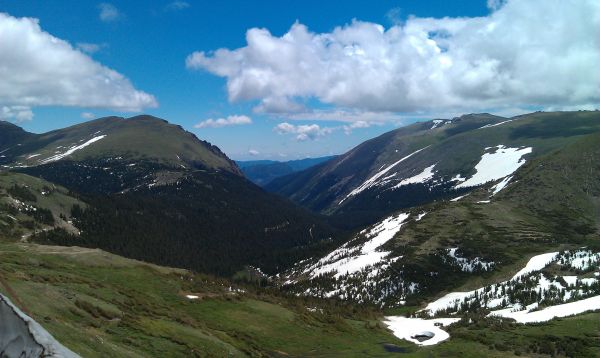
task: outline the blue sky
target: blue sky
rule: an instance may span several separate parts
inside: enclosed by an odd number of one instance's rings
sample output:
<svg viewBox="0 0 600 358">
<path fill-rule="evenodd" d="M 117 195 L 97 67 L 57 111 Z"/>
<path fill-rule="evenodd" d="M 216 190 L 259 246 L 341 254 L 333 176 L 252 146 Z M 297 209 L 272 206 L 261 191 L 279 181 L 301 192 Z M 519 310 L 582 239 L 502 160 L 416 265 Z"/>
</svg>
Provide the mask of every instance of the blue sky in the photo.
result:
<svg viewBox="0 0 600 358">
<path fill-rule="evenodd" d="M 495 89 L 477 83 L 485 81 L 490 71 L 492 80 L 508 77 L 501 69 L 503 63 L 521 63 L 511 57 L 496 56 L 491 43 L 488 51 L 495 60 L 487 67 L 478 63 L 476 69 L 451 78 L 446 66 L 440 68 L 442 80 L 430 83 L 406 76 L 424 71 L 430 80 L 439 67 L 422 67 L 433 58 L 437 62 L 446 50 L 455 68 L 462 53 L 455 49 L 468 48 L 474 41 L 460 32 L 459 26 L 483 26 L 477 18 L 499 26 L 511 26 L 510 21 L 521 9 L 501 1 L 414 1 L 157 1 L 47 1 L 0 0 L 0 12 L 17 19 L 24 17 L 38 18 L 41 31 L 67 42 L 94 62 L 118 72 L 128 80 L 126 95 L 143 93 L 153 97 L 138 101 L 125 111 L 110 98 L 110 88 L 95 102 L 56 98 L 48 104 L 41 100 L 25 103 L 34 118 L 16 118 L 10 108 L 23 108 L 25 104 L 0 91 L 0 107 L 5 105 L 5 117 L 34 132 L 43 132 L 107 115 L 131 116 L 140 113 L 149 113 L 178 124 L 220 147 L 233 159 L 292 159 L 341 153 L 361 142 L 391 129 L 423 118 L 448 117 L 471 111 L 493 110 L 501 114 L 511 114 L 533 109 L 559 107 L 589 107 L 598 103 L 597 96 L 585 93 L 575 99 L 560 93 L 540 93 L 536 96 L 491 100 L 507 88 Z M 427 32 L 439 51 L 430 56 L 409 38 L 413 27 Z M 346 62 L 328 45 L 336 41 L 360 55 L 367 53 L 369 62 Z M 268 36 L 256 30 L 258 47 L 250 48 L 245 35 L 249 29 L 268 29 Z M 591 56 L 583 65 L 596 60 L 597 46 L 590 49 L 584 46 L 573 57 L 581 59 L 585 53 Z M 448 86 L 461 95 L 435 94 L 432 102 L 424 94 Z M 594 34 L 584 27 L 571 38 L 583 41 Z M 341 81 L 330 72 L 346 70 L 353 81 Z M 297 53 L 311 52 L 313 43 L 327 43 L 326 47 L 315 45 L 315 56 L 306 59 Z M 581 78 L 581 85 L 597 89 L 597 79 Z M 289 45 L 278 41 L 289 30 L 295 38 Z M 278 64 L 278 54 L 288 50 L 294 53 Z M 211 52 L 220 48 L 230 49 L 228 53 L 219 58 Z M 519 19 L 517 24 L 530 24 L 535 29 L 534 19 Z M 315 69 L 283 61 L 305 61 Z M 256 68 L 267 69 L 272 78 L 256 73 Z M 345 26 L 347 33 L 335 35 L 335 28 Z M 560 4 L 554 3 L 556 14 L 564 14 Z M 557 50 L 548 44 L 547 58 Z M 385 37 L 378 48 L 368 43 L 378 43 L 379 36 Z M 389 29 L 395 26 L 403 33 L 395 35 Z M 284 109 L 270 104 L 284 100 Z M 411 50 L 401 50 L 406 43 L 415 45 Z M 408 74 L 388 81 L 402 70 Z M 378 72 L 391 61 L 389 72 Z M 383 26 L 380 36 L 375 23 Z M 381 86 L 367 88 L 381 80 Z M 477 97 L 489 90 L 490 96 Z M 232 84 L 243 83 L 241 90 Z M 495 20 L 490 19 L 495 11 L 498 15 Z M 323 33 L 332 38 L 323 41 Z M 307 78 L 307 70 L 316 78 Z M 213 119 L 197 128 L 198 123 Z M 86 90 L 95 91 L 93 83 Z M 372 71 L 379 77 L 368 77 Z M 202 53 L 193 59 L 188 56 Z"/>
</svg>

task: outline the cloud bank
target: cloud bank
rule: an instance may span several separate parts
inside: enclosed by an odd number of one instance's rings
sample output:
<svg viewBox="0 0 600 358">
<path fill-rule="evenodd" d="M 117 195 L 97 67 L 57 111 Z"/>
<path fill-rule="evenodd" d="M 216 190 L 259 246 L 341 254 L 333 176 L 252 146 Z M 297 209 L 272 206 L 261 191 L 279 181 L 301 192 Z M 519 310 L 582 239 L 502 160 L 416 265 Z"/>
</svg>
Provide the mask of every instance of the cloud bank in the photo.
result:
<svg viewBox="0 0 600 358">
<path fill-rule="evenodd" d="M 208 119 L 201 122 L 195 125 L 194 124 L 194 128 L 218 128 L 227 126 L 242 125 L 251 124 L 252 120 L 248 116 L 242 115 L 232 115 L 225 118 L 212 119 Z"/>
<path fill-rule="evenodd" d="M 321 127 L 317 124 L 303 125 L 293 125 L 287 122 L 283 122 L 274 127 L 274 131 L 280 134 L 294 134 L 297 141 L 301 141 L 314 140 L 332 133 L 334 130 L 333 128 L 325 127 Z"/>
<path fill-rule="evenodd" d="M 152 95 L 135 89 L 129 80 L 119 73 L 102 65 L 64 41 L 53 36 L 42 30 L 36 18 L 16 18 L 4 13 L 0 13 L 0 105 L 3 109 L 3 116 L 19 119 L 19 115 L 32 118 L 31 107 L 38 106 L 67 106 L 110 109 L 120 111 L 139 111 L 144 108 L 155 107 L 159 104 Z M 4 110 L 12 108 L 22 114 L 12 115 L 15 111 Z"/>
<path fill-rule="evenodd" d="M 378 24 L 358 21 L 339 27 L 328 33 L 313 33 L 304 24 L 296 23 L 281 37 L 274 36 L 267 29 L 253 28 L 246 32 L 247 46 L 236 49 L 219 49 L 213 52 L 193 52 L 186 60 L 187 68 L 204 70 L 227 79 L 227 90 L 230 101 L 258 101 L 256 111 L 270 113 L 294 113 L 302 110 L 299 100 L 315 98 L 322 103 L 336 107 L 369 112 L 423 113 L 445 111 L 471 111 L 495 108 L 538 106 L 577 106 L 600 102 L 600 33 L 600 3 L 596 0 L 489 0 L 488 5 L 491 12 L 488 16 L 471 18 L 426 18 L 412 17 L 387 29 Z"/>
</svg>

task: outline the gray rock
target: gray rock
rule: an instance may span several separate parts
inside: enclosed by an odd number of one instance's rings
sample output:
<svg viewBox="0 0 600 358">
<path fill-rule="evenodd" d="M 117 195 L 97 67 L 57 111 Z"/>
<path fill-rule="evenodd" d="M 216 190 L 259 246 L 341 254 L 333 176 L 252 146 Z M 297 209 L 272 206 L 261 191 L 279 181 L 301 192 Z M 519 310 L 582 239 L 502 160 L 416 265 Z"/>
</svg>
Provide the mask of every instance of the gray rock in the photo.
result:
<svg viewBox="0 0 600 358">
<path fill-rule="evenodd" d="M 0 357 L 15 358 L 43 357 L 52 358 L 74 358 L 80 356 L 65 347 L 57 341 L 40 325 L 14 305 L 8 298 L 0 294 Z"/>
</svg>

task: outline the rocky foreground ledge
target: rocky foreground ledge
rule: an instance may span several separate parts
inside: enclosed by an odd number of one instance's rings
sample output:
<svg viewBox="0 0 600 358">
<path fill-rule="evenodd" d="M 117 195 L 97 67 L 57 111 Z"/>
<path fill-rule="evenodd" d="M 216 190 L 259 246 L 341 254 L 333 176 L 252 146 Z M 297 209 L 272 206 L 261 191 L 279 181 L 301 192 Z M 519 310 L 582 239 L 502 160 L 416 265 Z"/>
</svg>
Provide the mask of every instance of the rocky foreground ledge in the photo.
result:
<svg viewBox="0 0 600 358">
<path fill-rule="evenodd" d="M 72 358 L 80 356 L 69 350 L 57 341 L 40 325 L 14 305 L 8 298 L 0 294 L 0 356 L 11 358 L 15 357 L 24 358 L 35 357 Z"/>
</svg>

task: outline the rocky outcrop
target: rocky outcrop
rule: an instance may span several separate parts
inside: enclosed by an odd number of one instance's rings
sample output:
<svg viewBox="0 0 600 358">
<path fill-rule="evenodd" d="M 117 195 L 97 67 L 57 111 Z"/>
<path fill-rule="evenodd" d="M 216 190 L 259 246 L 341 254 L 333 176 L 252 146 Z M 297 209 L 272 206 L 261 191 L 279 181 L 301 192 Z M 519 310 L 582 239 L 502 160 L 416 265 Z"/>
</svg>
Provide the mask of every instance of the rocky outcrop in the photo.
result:
<svg viewBox="0 0 600 358">
<path fill-rule="evenodd" d="M 25 358 L 34 357 L 71 358 L 80 357 L 62 345 L 57 341 L 40 325 L 14 305 L 8 298 L 0 294 L 0 357 L 14 358 L 12 357 Z"/>
</svg>

